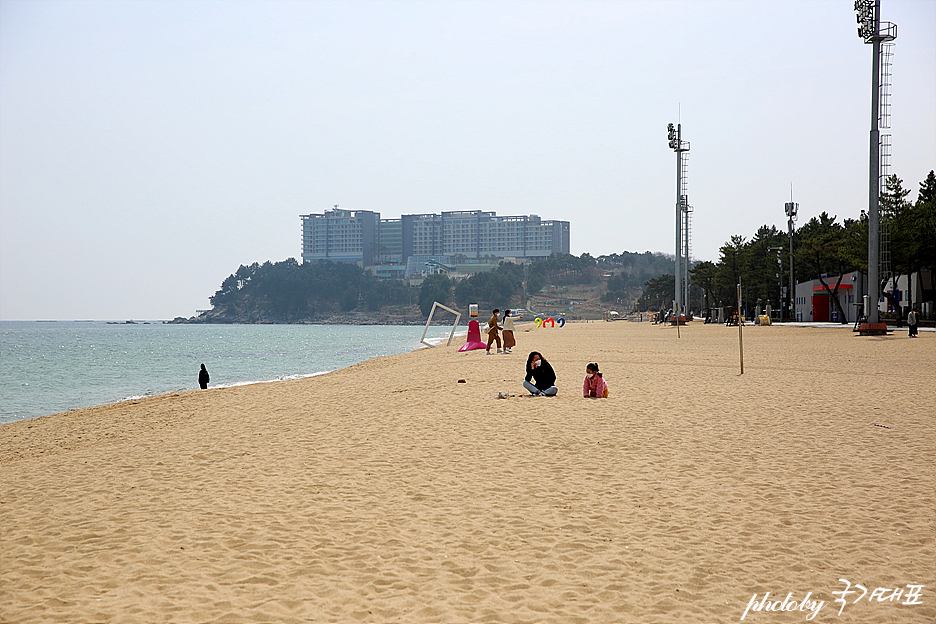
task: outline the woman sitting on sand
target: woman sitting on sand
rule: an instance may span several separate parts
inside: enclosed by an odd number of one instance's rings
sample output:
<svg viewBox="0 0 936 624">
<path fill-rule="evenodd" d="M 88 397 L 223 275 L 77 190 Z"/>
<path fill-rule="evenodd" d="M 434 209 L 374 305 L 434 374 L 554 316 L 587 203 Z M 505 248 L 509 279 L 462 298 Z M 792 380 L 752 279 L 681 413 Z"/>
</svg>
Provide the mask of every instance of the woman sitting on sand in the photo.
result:
<svg viewBox="0 0 936 624">
<path fill-rule="evenodd" d="M 531 393 L 531 396 L 555 396 L 559 390 L 555 387 L 556 376 L 554 371 L 550 364 L 545 360 L 539 352 L 534 351 L 529 354 L 526 366 L 526 375 L 523 384 L 524 388 Z M 531 383 L 532 378 L 536 383 Z"/>
<path fill-rule="evenodd" d="M 607 398 L 609 395 L 609 390 L 598 367 L 597 363 L 589 363 L 586 367 L 586 376 L 584 380 L 583 395 L 586 398 Z"/>
</svg>

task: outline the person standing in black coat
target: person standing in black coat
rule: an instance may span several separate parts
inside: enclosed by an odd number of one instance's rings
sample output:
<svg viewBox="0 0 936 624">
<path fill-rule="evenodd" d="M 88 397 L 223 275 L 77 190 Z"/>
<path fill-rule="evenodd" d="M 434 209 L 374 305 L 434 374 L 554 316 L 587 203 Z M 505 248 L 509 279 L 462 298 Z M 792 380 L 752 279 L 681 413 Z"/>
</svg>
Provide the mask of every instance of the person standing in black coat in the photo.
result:
<svg viewBox="0 0 936 624">
<path fill-rule="evenodd" d="M 204 364 L 201 364 L 200 373 L 199 371 L 198 381 L 201 389 L 207 389 L 207 386 L 210 379 L 208 371 L 206 369 Z"/>
</svg>

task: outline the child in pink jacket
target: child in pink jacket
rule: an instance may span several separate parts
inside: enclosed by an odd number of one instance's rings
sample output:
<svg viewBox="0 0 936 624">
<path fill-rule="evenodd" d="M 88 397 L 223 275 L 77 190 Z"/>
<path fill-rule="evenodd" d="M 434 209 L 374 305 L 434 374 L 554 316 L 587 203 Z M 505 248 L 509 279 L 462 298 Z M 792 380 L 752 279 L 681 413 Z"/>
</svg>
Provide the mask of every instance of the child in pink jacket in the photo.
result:
<svg viewBox="0 0 936 624">
<path fill-rule="evenodd" d="M 607 398 L 609 394 L 609 390 L 598 367 L 598 363 L 589 363 L 586 367 L 586 376 L 584 381 L 583 394 L 584 398 Z"/>
</svg>

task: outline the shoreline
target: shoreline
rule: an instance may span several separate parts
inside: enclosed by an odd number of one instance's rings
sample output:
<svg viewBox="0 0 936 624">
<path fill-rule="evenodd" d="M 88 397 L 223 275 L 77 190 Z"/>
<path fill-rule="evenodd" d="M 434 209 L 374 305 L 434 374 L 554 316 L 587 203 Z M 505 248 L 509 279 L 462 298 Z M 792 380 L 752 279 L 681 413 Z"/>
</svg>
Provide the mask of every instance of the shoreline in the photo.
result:
<svg viewBox="0 0 936 624">
<path fill-rule="evenodd" d="M 115 405 L 158 397 L 173 395 L 194 390 L 194 388 L 179 388 L 153 394 L 132 395 L 114 400 L 52 413 L 26 417 L 0 423 L 0 427 L 18 422 L 84 410 Z M 284 374 L 277 378 L 248 380 L 212 385 L 210 389 L 214 390 L 261 384 L 267 384 L 305 379 L 333 373 L 374 358 L 368 358 L 344 367 L 307 373 Z M 791 327 L 811 329 L 852 329 L 852 324 L 809 322 L 774 322 L 770 327 Z M 194 323 L 199 324 L 234 325 L 293 325 L 318 326 L 324 324 L 318 323 Z M 533 320 L 516 321 L 519 333 L 530 331 Z M 44 323 L 58 322 L 93 323 L 102 323 L 106 321 L 10 321 L 8 322 L 27 323 L 37 322 Z M 576 324 L 605 323 L 601 319 L 591 320 L 579 319 L 567 321 L 569 325 Z M 467 330 L 457 329 L 463 327 L 460 323 L 454 332 L 453 339 L 466 336 Z M 423 344 L 418 343 L 409 351 L 404 351 L 399 354 L 407 353 L 429 348 Z M 888 333 L 909 331 L 907 327 L 894 327 L 888 326 Z M 426 339 L 438 346 L 447 341 L 447 337 Z M 936 328 L 918 327 L 920 333 L 935 333 Z M 628 323 L 654 325 L 647 321 L 640 323 L 626 319 L 617 319 L 617 323 L 624 321 Z M 328 323 L 328 325 L 371 325 L 368 323 Z M 416 325 L 397 325 L 373 323 L 373 325 L 408 327 Z M 140 321 L 134 324 L 159 324 L 159 321 L 144 322 Z M 429 327 L 452 327 L 444 324 L 433 324 Z M 760 327 L 747 322 L 746 328 Z M 723 324 L 711 324 L 715 327 L 723 327 Z M 682 324 L 683 331 L 688 326 Z M 700 321 L 696 326 L 704 325 Z M 377 358 L 387 356 L 373 356 Z"/>
<path fill-rule="evenodd" d="M 6 534 L 0 549 L 0 619 L 19 622 L 71 621 L 489 622 L 738 621 L 755 594 L 823 599 L 822 622 L 931 622 L 936 613 L 933 527 L 936 436 L 931 397 L 936 378 L 936 337 L 860 337 L 839 331 L 765 327 L 744 333 L 745 374 L 738 375 L 737 331 L 720 326 L 673 327 L 634 323 L 571 323 L 560 329 L 518 328 L 516 353 L 488 357 L 482 352 L 457 353 L 458 344 L 374 358 L 314 378 L 162 396 L 22 421 L 0 428 L 0 518 Z M 922 604 L 850 602 L 839 617 L 834 602 L 842 578 L 874 588 L 924 584 Z M 559 375 L 557 397 L 493 399 L 498 392 L 517 393 L 528 350 L 541 351 Z M 612 392 L 608 400 L 584 400 L 580 394 L 585 362 L 598 361 Z M 746 617 L 762 622 L 801 621 L 752 611 Z"/>
<path fill-rule="evenodd" d="M 90 397 L 80 392 L 64 392 L 40 394 L 27 406 L 15 392 L 9 395 L 10 402 L 4 405 L 4 412 L 0 417 L 0 426 L 14 422 L 87 408 L 108 405 L 197 389 L 197 384 L 174 378 L 137 378 L 138 383 L 122 384 L 111 392 L 104 391 Z M 389 348 L 370 339 L 363 339 L 364 349 L 351 349 L 346 355 L 335 358 L 327 357 L 319 361 L 291 362 L 292 366 L 272 369 L 259 361 L 255 365 L 250 363 L 250 359 L 245 359 L 246 366 L 218 377 L 216 382 L 210 385 L 211 389 L 290 380 L 321 375 L 362 361 L 368 357 L 368 353 L 375 355 L 394 351 L 398 347 L 402 353 L 425 347 L 419 342 L 420 334 L 414 326 L 381 326 L 394 333 L 404 329 L 406 334 L 412 334 L 410 340 L 398 339 Z M 68 338 L 77 346 L 97 342 L 92 339 L 85 341 L 77 339 L 84 335 L 69 333 L 93 324 L 100 328 L 113 324 L 105 321 L 61 321 L 54 322 L 8 321 L 4 323 L 4 335 L 10 331 L 10 345 L 21 345 L 15 337 L 21 331 L 31 333 L 49 325 L 58 325 Z M 32 378 L 24 377 L 26 371 L 9 369 L 10 376 L 5 375 L 4 381 L 13 384 L 22 382 L 24 386 L 34 385 Z M 305 333 L 304 328 L 329 331 L 329 328 L 348 330 L 356 336 L 350 325 L 307 325 L 292 325 L 301 333 Z M 129 327 L 141 326 L 127 331 L 140 332 L 132 335 L 136 337 L 153 334 L 145 325 L 151 325 L 154 331 L 159 332 L 160 323 L 138 322 Z M 119 350 L 124 329 L 109 329 L 108 335 L 113 337 L 112 342 Z M 448 330 L 444 339 L 434 337 L 443 327 L 432 325 L 426 340 L 430 342 L 446 341 Z M 61 380 L 49 379 L 55 386 L 67 388 Z M 205 360 L 211 369 L 211 355 L 205 355 Z M 178 334 L 167 329 L 164 333 L 174 336 Z M 248 339 L 255 334 L 249 331 L 245 334 Z M 93 365 L 83 360 L 82 366 Z M 34 323 L 38 324 L 37 330 L 31 329 Z M 461 335 L 465 333 L 463 329 L 455 333 Z M 216 326 L 222 328 L 230 326 L 225 324 Z M 443 329 L 451 330 L 451 324 Z M 47 401 L 39 402 L 44 397 Z"/>
</svg>

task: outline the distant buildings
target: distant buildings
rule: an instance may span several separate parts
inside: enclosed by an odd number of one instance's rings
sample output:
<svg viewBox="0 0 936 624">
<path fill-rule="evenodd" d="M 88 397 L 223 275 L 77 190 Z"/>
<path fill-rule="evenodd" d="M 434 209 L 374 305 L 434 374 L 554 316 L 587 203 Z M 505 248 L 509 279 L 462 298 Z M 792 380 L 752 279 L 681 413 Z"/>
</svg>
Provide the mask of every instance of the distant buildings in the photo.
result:
<svg viewBox="0 0 936 624">
<path fill-rule="evenodd" d="M 411 257 L 463 257 L 472 261 L 489 255 L 499 258 L 541 258 L 556 252 L 569 253 L 569 222 L 556 220 L 543 221 L 537 216 L 497 216 L 495 212 L 475 211 L 452 211 L 439 214 L 417 214 L 403 215 L 398 219 L 381 219 L 379 213 L 366 210 L 350 211 L 336 208 L 320 214 L 301 215 L 303 232 L 302 258 L 305 263 L 323 260 L 357 263 L 364 267 L 404 266 Z M 377 271 L 378 276 L 403 276 L 402 268 L 398 275 L 392 270 Z"/>
</svg>

